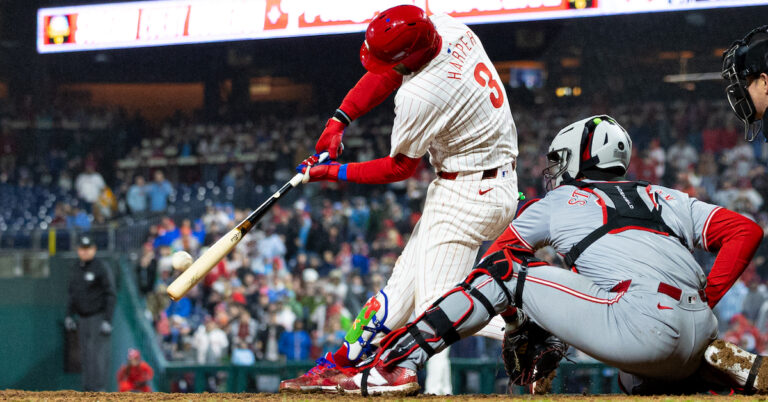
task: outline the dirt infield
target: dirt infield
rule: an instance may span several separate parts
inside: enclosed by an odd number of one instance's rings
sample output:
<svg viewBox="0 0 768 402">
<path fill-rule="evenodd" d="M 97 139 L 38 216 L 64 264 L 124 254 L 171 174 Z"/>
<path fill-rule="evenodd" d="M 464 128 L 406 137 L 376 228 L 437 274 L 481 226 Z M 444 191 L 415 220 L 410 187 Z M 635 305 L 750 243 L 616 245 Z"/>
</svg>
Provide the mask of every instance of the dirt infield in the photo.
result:
<svg viewBox="0 0 768 402">
<path fill-rule="evenodd" d="M 54 391 L 38 392 L 11 390 L 0 391 L 0 400 L 7 401 L 43 401 L 48 402 L 82 400 L 105 401 L 212 401 L 240 401 L 244 400 L 263 401 L 296 401 L 359 400 L 388 401 L 440 401 L 453 400 L 490 402 L 499 400 L 508 401 L 660 401 L 668 402 L 677 401 L 742 401 L 765 400 L 765 397 L 691 395 L 693 396 L 684 396 L 633 397 L 621 395 L 556 395 L 534 396 L 518 396 L 514 398 L 506 395 L 460 395 L 448 397 L 444 396 L 422 395 L 404 398 L 386 398 L 382 397 L 364 398 L 348 396 L 331 396 L 319 394 L 292 395 L 276 394 L 229 393 L 215 394 L 179 394 L 157 393 L 142 394 L 128 393 L 106 393 L 63 391 Z"/>
</svg>

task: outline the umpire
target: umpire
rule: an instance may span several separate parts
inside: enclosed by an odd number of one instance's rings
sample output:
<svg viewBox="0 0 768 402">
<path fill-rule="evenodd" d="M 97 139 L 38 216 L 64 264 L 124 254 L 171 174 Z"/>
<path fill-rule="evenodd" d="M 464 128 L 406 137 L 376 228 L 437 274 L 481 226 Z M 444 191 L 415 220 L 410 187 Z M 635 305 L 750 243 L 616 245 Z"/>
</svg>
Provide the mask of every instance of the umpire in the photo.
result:
<svg viewBox="0 0 768 402">
<path fill-rule="evenodd" d="M 78 337 L 80 346 L 82 367 L 82 385 L 83 391 L 104 391 L 106 387 L 110 352 L 110 337 L 112 330 L 111 322 L 115 304 L 115 291 L 113 278 L 111 272 L 101 261 L 94 259 L 97 249 L 91 237 L 85 235 L 80 238 L 77 251 L 79 259 L 76 265 L 71 272 L 68 290 L 68 312 L 65 321 L 66 330 L 73 331 L 79 327 Z M 75 322 L 73 315 L 79 316 L 79 322 Z"/>
<path fill-rule="evenodd" d="M 727 97 L 733 111 L 745 125 L 745 140 L 752 141 L 762 132 L 768 142 L 768 78 L 768 24 L 754 29 L 743 38 L 734 42 L 723 54 L 723 61 L 722 76 L 728 83 L 726 90 Z"/>
</svg>

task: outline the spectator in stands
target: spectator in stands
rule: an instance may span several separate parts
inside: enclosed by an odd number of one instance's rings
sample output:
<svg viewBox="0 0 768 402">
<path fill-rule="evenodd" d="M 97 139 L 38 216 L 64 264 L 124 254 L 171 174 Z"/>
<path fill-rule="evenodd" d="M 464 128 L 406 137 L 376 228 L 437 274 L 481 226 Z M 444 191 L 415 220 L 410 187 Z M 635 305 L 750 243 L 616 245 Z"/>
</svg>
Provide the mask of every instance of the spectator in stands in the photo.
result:
<svg viewBox="0 0 768 402">
<path fill-rule="evenodd" d="M 170 245 L 163 245 L 158 248 L 159 252 L 159 256 L 157 258 L 157 270 L 163 280 L 167 280 L 171 276 L 173 271 L 172 260 L 172 250 Z"/>
<path fill-rule="evenodd" d="M 342 343 L 346 334 L 346 331 L 342 329 L 341 322 L 338 317 L 332 317 L 328 323 L 328 330 L 324 332 L 322 340 L 322 354 L 324 355 L 329 352 L 334 352 L 339 344 Z"/>
<path fill-rule="evenodd" d="M 173 359 L 183 356 L 183 351 L 186 343 L 186 339 L 192 330 L 188 320 L 178 315 L 174 315 L 170 317 L 168 324 L 167 332 L 163 334 L 163 341 L 170 358 Z M 159 328 L 166 323 L 161 321 L 157 323 Z M 164 312 L 161 317 L 168 317 Z M 197 329 L 205 329 L 202 325 Z"/>
<path fill-rule="evenodd" d="M 63 202 L 57 202 L 55 205 L 52 220 L 50 225 L 55 227 L 60 226 L 62 227 L 67 225 L 67 222 L 70 210 L 70 206 Z"/>
<path fill-rule="evenodd" d="M 160 225 L 158 225 L 157 230 L 157 235 L 153 243 L 154 247 L 170 246 L 175 240 L 181 236 L 181 233 L 179 229 L 171 218 L 166 216 L 167 217 L 162 218 Z"/>
<path fill-rule="evenodd" d="M 173 187 L 167 179 L 166 181 L 163 171 L 157 169 L 154 173 L 154 181 L 148 185 L 149 207 L 150 212 L 164 212 L 167 208 L 168 198 L 173 192 Z"/>
<path fill-rule="evenodd" d="M 102 224 L 113 217 L 117 211 L 117 200 L 111 189 L 107 185 L 102 190 L 97 202 L 92 207 L 95 223 Z"/>
<path fill-rule="evenodd" d="M 91 210 L 91 205 L 97 202 L 106 184 L 101 174 L 95 171 L 96 166 L 94 162 L 90 161 L 85 164 L 85 169 L 76 177 L 75 186 L 78 197 L 86 203 L 86 209 Z"/>
<path fill-rule="evenodd" d="M 188 318 L 192 313 L 192 308 L 193 308 L 191 300 L 187 297 L 183 297 L 177 301 L 172 301 L 168 308 L 166 310 L 166 314 L 170 317 L 174 316 L 178 316 L 184 318 Z"/>
<path fill-rule="evenodd" d="M 127 355 L 128 363 L 121 366 L 117 374 L 118 388 L 119 392 L 151 392 L 151 388 L 149 384 L 153 377 L 154 373 L 152 367 L 141 359 L 140 351 L 133 349 L 129 349 Z"/>
<path fill-rule="evenodd" d="M 0 171 L 8 173 L 14 171 L 16 164 L 16 160 L 18 153 L 15 134 L 4 124 L 0 133 Z"/>
<path fill-rule="evenodd" d="M 371 296 L 368 291 L 368 290 L 363 282 L 362 277 L 358 274 L 353 274 L 351 277 L 350 283 L 344 303 L 346 308 L 351 311 L 359 311 L 362 307 L 367 299 Z"/>
<path fill-rule="evenodd" d="M 71 175 L 67 169 L 61 172 L 57 181 L 57 186 L 59 190 L 63 193 L 69 193 L 73 187 L 73 183 Z"/>
<path fill-rule="evenodd" d="M 190 255 L 195 256 L 198 254 L 200 247 L 200 243 L 198 239 L 193 234 L 189 219 L 185 221 L 182 226 L 179 230 L 180 234 L 180 237 L 173 241 L 171 245 L 173 249 L 177 250 L 183 250 L 189 253 Z"/>
<path fill-rule="evenodd" d="M 206 207 L 206 212 L 202 219 L 203 225 L 209 228 L 218 227 L 225 227 L 229 226 L 230 221 L 229 217 L 220 205 L 214 206 L 210 205 Z M 216 231 L 214 230 L 208 230 L 211 231 Z"/>
<path fill-rule="evenodd" d="M 309 357 L 310 348 L 312 344 L 310 336 L 304 329 L 304 324 L 302 320 L 295 320 L 293 330 L 287 331 L 282 334 L 279 339 L 279 352 L 286 357 L 287 361 L 307 360 Z"/>
<path fill-rule="evenodd" d="M 193 339 L 193 346 L 196 351 L 196 360 L 198 364 L 219 364 L 226 353 L 229 346 L 229 342 L 225 333 L 211 316 L 204 317 L 204 325 L 200 326 L 195 333 Z"/>
<path fill-rule="evenodd" d="M 268 324 L 270 317 L 269 311 L 271 305 L 274 310 L 274 305 L 270 304 L 269 297 L 265 289 L 263 292 L 259 290 L 257 292 L 257 297 L 256 302 L 249 302 L 250 311 L 251 311 L 253 319 L 260 323 L 260 330 Z"/>
<path fill-rule="evenodd" d="M 74 203 L 69 210 L 69 214 L 66 221 L 66 227 L 70 229 L 78 229 L 87 230 L 91 227 L 91 222 L 85 210 L 81 209 Z"/>
<path fill-rule="evenodd" d="M 720 328 L 728 324 L 733 317 L 742 311 L 743 303 L 747 293 L 747 288 L 742 280 L 738 280 L 723 297 L 714 310 L 717 316 Z"/>
<path fill-rule="evenodd" d="M 256 344 L 256 349 L 258 352 L 260 358 L 269 361 L 278 361 L 280 357 L 280 350 L 279 343 L 282 338 L 282 334 L 285 332 L 285 328 L 278 323 L 275 305 L 270 305 L 269 311 L 267 312 L 268 320 L 266 324 L 259 331 Z"/>
<path fill-rule="evenodd" d="M 158 283 L 155 288 L 146 295 L 146 303 L 147 309 L 151 315 L 153 323 L 156 323 L 164 316 L 167 322 L 167 315 L 165 315 L 165 311 L 170 303 L 170 300 L 166 292 L 167 286 L 163 283 Z"/>
<path fill-rule="evenodd" d="M 735 344 L 752 353 L 756 353 L 762 349 L 762 342 L 761 337 L 757 329 L 748 319 L 741 314 L 736 314 L 731 318 L 729 330 L 724 334 L 723 339 L 727 341 Z"/>
<path fill-rule="evenodd" d="M 82 378 L 82 386 L 84 391 L 105 391 L 107 385 L 106 380 L 109 364 L 110 337 L 112 330 L 111 323 L 115 305 L 115 289 L 112 274 L 108 267 L 99 260 L 95 259 L 96 251 L 96 245 L 88 235 L 80 237 L 77 251 L 78 261 L 71 273 L 68 290 L 68 301 L 67 316 L 65 320 L 65 327 L 69 330 L 79 329 L 79 341 L 83 371 Z M 79 316 L 79 322 L 75 322 L 74 315 Z"/>
<path fill-rule="evenodd" d="M 147 210 L 147 187 L 143 175 L 137 175 L 134 184 L 132 184 L 128 190 L 126 197 L 126 202 L 132 215 L 143 215 Z"/>
<path fill-rule="evenodd" d="M 257 335 L 257 322 L 252 319 L 251 315 L 246 308 L 241 308 L 238 318 L 231 323 L 230 328 L 230 336 L 234 345 L 239 341 L 243 341 L 245 344 L 250 345 L 254 343 Z"/>
<path fill-rule="evenodd" d="M 761 308 L 765 301 L 768 300 L 768 295 L 766 292 L 765 286 L 760 283 L 759 277 L 755 276 L 753 270 L 747 283 L 747 293 L 745 296 L 742 307 L 742 313 L 751 323 L 756 323 L 759 317 L 758 315 Z"/>
<path fill-rule="evenodd" d="M 764 201 L 762 196 L 753 188 L 750 180 L 746 178 L 741 178 L 738 183 L 738 192 L 734 201 L 734 202 L 738 202 L 740 199 L 746 207 L 742 209 L 736 208 L 737 212 L 753 215 L 762 207 Z"/>
<path fill-rule="evenodd" d="M 678 133 L 676 136 L 676 141 L 668 150 L 668 159 L 672 167 L 678 172 L 686 171 L 690 165 L 697 164 L 699 156 L 696 150 L 686 139 L 684 135 Z"/>
<path fill-rule="evenodd" d="M 154 249 L 151 243 L 147 242 L 142 247 L 142 252 L 137 269 L 137 280 L 139 291 L 145 296 L 154 289 L 157 278 L 157 260 Z"/>
<path fill-rule="evenodd" d="M 238 366 L 250 366 L 255 363 L 256 359 L 254 352 L 251 350 L 246 342 L 238 338 L 235 344 L 235 347 L 233 347 L 231 360 L 232 364 Z"/>
</svg>

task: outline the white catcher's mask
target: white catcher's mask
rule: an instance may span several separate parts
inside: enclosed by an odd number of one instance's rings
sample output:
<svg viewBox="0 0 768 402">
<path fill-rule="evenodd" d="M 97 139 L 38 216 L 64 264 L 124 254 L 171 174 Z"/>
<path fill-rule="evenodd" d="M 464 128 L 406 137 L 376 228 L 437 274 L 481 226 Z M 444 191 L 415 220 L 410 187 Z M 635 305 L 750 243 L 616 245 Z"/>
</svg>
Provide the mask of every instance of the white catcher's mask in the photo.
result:
<svg viewBox="0 0 768 402">
<path fill-rule="evenodd" d="M 547 190 L 557 187 L 566 179 L 575 179 L 580 178 L 585 170 L 619 168 L 622 174 L 626 172 L 630 162 L 632 143 L 628 133 L 612 117 L 605 115 L 597 115 L 578 121 L 561 130 L 552 141 L 547 154 L 548 164 L 543 173 L 547 183 Z"/>
</svg>

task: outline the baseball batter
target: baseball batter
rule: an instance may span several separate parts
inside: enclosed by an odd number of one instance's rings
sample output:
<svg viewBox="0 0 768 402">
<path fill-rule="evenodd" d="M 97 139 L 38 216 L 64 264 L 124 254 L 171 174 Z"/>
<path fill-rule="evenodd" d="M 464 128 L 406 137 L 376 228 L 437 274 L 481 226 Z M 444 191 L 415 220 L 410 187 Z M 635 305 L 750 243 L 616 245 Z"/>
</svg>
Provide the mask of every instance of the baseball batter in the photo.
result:
<svg viewBox="0 0 768 402">
<path fill-rule="evenodd" d="M 416 226 L 385 287 L 367 302 L 338 351 L 318 360 L 318 365 L 302 377 L 281 382 L 280 390 L 311 391 L 329 385 L 335 389 L 334 376 L 341 375 L 338 366 L 351 366 L 383 335 L 404 325 L 414 310 L 422 311 L 448 289 L 463 279 L 471 270 L 482 242 L 496 238 L 504 229 L 516 211 L 518 197 L 515 161 L 517 154 L 516 129 L 502 84 L 478 37 L 465 25 L 446 15 L 428 16 L 418 6 L 402 5 L 383 11 L 369 25 L 360 54 L 361 61 L 368 72 L 348 94 L 326 127 L 316 147 L 317 152 L 328 150 L 332 159 L 336 157 L 346 125 L 378 104 L 397 88 L 390 156 L 366 162 L 343 164 L 336 162 L 312 166 L 309 171 L 310 181 L 328 180 L 378 184 L 404 180 L 412 175 L 424 154 L 428 153 L 438 176 L 429 186 L 422 216 Z M 479 334 L 499 339 L 503 336 L 504 321 L 498 318 Z M 302 172 L 317 159 L 309 159 L 297 168 Z"/>
<path fill-rule="evenodd" d="M 653 392 L 648 384 L 658 387 L 691 376 L 702 364 L 705 350 L 717 335 L 716 319 L 711 309 L 744 270 L 762 238 L 762 229 L 750 220 L 732 211 L 688 197 L 685 193 L 657 185 L 623 179 L 631 154 L 631 139 L 621 126 L 608 116 L 594 116 L 566 127 L 554 139 L 547 154 L 550 164 L 545 174 L 554 188 L 544 198 L 528 205 L 499 237 L 479 265 L 458 288 L 452 289 L 409 325 L 386 336 L 376 357 L 340 382 L 339 389 L 356 394 L 406 392 L 417 390 L 416 372 L 431 355 L 478 330 L 497 314 L 508 315 L 519 309 L 536 324 L 598 360 L 621 370 L 620 381 L 626 392 Z M 572 270 L 547 265 L 533 258 L 533 250 L 545 245 L 553 246 Z M 708 279 L 690 253 L 694 247 L 719 253 Z"/>
</svg>

